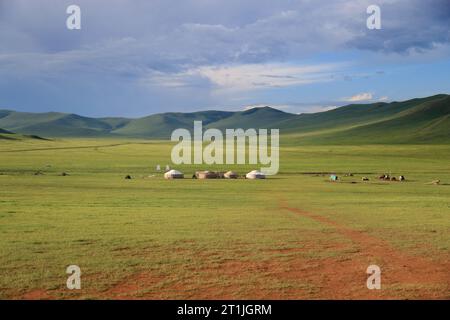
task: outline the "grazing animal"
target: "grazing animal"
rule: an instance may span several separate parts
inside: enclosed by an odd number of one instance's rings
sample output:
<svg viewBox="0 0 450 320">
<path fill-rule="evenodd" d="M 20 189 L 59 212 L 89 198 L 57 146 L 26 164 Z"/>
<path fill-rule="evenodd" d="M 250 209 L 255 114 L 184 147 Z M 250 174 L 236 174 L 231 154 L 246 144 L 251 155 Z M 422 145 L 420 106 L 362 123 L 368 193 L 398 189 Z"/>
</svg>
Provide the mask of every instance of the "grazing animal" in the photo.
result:
<svg viewBox="0 0 450 320">
<path fill-rule="evenodd" d="M 405 181 L 406 180 L 404 176 L 402 175 L 400 176 L 399 176 L 398 180 L 401 181 Z"/>
<path fill-rule="evenodd" d="M 133 178 L 129 175 L 127 175 L 126 174 L 125 179 L 130 180 L 128 179 L 132 179 Z"/>
<path fill-rule="evenodd" d="M 398 180 L 394 177 L 393 177 L 389 180 L 393 181 L 397 181 Z"/>
<path fill-rule="evenodd" d="M 366 177 L 362 177 L 362 181 L 369 181 L 369 178 Z"/>
</svg>

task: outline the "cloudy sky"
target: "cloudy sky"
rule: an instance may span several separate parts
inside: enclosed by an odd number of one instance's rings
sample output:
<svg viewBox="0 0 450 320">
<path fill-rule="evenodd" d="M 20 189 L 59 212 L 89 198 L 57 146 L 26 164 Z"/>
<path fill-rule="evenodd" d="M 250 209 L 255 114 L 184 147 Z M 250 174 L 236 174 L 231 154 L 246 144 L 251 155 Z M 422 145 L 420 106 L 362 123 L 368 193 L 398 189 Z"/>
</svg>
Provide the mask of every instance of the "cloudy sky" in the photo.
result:
<svg viewBox="0 0 450 320">
<path fill-rule="evenodd" d="M 37 112 L 50 111 L 71 112 L 89 116 L 139 116 L 168 111 L 193 111 L 210 109 L 241 110 L 254 106 L 269 105 L 294 113 L 322 111 L 345 104 L 400 100 L 440 93 L 450 93 L 450 0 L 444 0 L 197 0 L 0 0 L 0 108 Z M 66 7 L 76 3 L 81 9 L 81 30 L 67 30 L 66 25 Z M 366 27 L 367 7 L 375 3 L 381 8 L 382 30 L 370 30 Z"/>
</svg>

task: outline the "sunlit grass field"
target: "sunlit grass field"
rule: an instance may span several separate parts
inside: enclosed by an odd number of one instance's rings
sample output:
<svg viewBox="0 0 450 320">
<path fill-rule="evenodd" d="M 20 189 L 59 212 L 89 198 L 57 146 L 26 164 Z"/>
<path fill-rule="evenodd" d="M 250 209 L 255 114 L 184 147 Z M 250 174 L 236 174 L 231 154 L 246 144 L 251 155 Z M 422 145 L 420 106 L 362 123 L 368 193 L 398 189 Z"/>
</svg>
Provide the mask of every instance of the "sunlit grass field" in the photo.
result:
<svg viewBox="0 0 450 320">
<path fill-rule="evenodd" d="M 184 180 L 165 181 L 155 167 L 170 164 L 170 142 L 131 140 L 65 140 L 43 141 L 29 139 L 20 141 L 0 141 L 0 298 L 56 299 L 61 298 L 92 299 L 136 298 L 140 299 L 251 298 L 297 299 L 346 298 L 449 298 L 450 273 L 442 272 L 448 269 L 450 257 L 450 147 L 446 145 L 296 146 L 282 140 L 279 174 L 262 181 L 239 180 L 190 180 L 195 170 L 209 168 L 204 166 L 175 166 L 186 174 Z M 382 269 L 382 290 L 373 291 L 366 288 L 366 269 L 369 264 L 379 264 Z M 66 267 L 73 264 L 81 267 L 82 290 L 66 289 Z M 378 176 L 385 173 L 406 176 L 407 182 L 378 181 Z M 259 166 L 220 166 L 208 169 L 233 169 L 243 174 Z M 342 179 L 338 182 L 329 182 L 329 173 L 335 173 Z M 410 274 L 417 272 L 417 277 L 397 277 L 401 272 Z M 437 178 L 441 181 L 439 185 L 427 184 Z M 436 270 L 436 278 L 421 273 L 431 273 Z M 371 181 L 360 181 L 364 175 Z M 123 179 L 130 174 L 134 179 Z"/>
</svg>

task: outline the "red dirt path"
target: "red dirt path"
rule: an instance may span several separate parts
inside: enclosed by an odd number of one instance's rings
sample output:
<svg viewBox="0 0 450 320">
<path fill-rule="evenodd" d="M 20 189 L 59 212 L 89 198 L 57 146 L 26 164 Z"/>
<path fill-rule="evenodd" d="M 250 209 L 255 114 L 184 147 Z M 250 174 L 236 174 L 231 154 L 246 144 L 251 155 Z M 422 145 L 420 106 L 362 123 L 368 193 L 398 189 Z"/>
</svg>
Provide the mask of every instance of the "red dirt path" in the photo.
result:
<svg viewBox="0 0 450 320">
<path fill-rule="evenodd" d="M 81 293 L 103 299 L 420 299 L 450 299 L 450 289 L 449 260 L 441 257 L 444 262 L 431 261 L 427 258 L 409 255 L 404 252 L 394 248 L 386 242 L 363 232 L 349 228 L 325 217 L 281 204 L 280 210 L 314 220 L 324 225 L 332 227 L 332 233 L 342 236 L 351 241 L 353 250 L 344 257 L 310 258 L 297 254 L 305 248 L 278 250 L 271 250 L 272 253 L 292 253 L 290 260 L 275 259 L 259 260 L 254 261 L 240 257 L 214 266 L 202 261 L 209 261 L 204 257 L 197 257 L 200 263 L 188 279 L 172 279 L 148 272 L 141 272 L 124 279 L 105 292 L 85 291 Z M 382 273 L 381 277 L 382 290 L 369 290 L 366 286 L 367 275 L 366 270 L 371 263 L 380 266 Z M 48 292 L 36 290 L 21 297 L 28 299 L 52 299 Z M 267 284 L 272 280 L 298 284 L 281 288 L 272 288 Z M 324 248 L 339 250 L 343 245 L 330 242 Z M 219 276 L 231 280 L 221 286 L 216 281 Z M 239 285 L 239 279 L 253 279 L 244 286 Z M 317 243 L 313 250 L 324 250 Z"/>
</svg>

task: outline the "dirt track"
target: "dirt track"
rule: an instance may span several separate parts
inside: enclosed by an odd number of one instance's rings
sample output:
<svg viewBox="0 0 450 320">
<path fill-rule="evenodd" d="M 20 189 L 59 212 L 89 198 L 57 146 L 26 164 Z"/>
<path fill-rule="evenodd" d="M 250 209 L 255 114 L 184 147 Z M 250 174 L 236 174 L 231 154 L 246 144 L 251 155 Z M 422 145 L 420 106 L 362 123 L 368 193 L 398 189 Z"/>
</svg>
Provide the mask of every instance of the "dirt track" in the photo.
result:
<svg viewBox="0 0 450 320">
<path fill-rule="evenodd" d="M 350 229 L 327 218 L 298 209 L 282 205 L 283 209 L 332 227 L 340 234 L 351 240 L 359 248 L 359 252 L 355 254 L 350 261 L 341 261 L 330 267 L 322 266 L 323 270 L 317 270 L 328 275 L 327 280 L 323 289 L 323 297 L 332 298 L 350 298 L 354 299 L 363 298 L 450 298 L 449 287 L 450 283 L 449 262 L 444 264 L 436 263 L 421 257 L 411 256 L 397 250 L 384 241 L 359 231 Z M 368 289 L 361 285 L 362 281 L 368 276 L 364 273 L 370 264 L 378 264 L 382 272 L 382 290 L 376 291 Z M 400 285 L 411 288 L 410 292 L 393 290 Z M 390 288 L 386 293 L 383 287 Z"/>
<path fill-rule="evenodd" d="M 287 263 L 280 261 L 262 261 L 254 262 L 237 260 L 224 263 L 218 270 L 205 269 L 194 281 L 182 281 L 176 284 L 166 287 L 159 293 L 155 292 L 143 295 L 137 298 L 146 299 L 154 299 L 169 298 L 172 292 L 177 297 L 182 297 L 190 299 L 232 299 L 236 298 L 257 299 L 417 299 L 450 299 L 448 263 L 437 263 L 421 257 L 408 255 L 394 248 L 384 241 L 359 231 L 348 228 L 325 217 L 303 211 L 299 209 L 281 205 L 280 209 L 311 219 L 334 228 L 335 232 L 347 238 L 358 248 L 349 258 L 343 259 L 336 258 L 314 259 L 297 258 Z M 237 286 L 229 286 L 220 288 L 208 286 L 193 288 L 192 283 L 207 283 L 207 279 L 217 273 L 231 277 L 245 277 L 253 274 L 263 273 L 277 279 L 285 279 L 289 281 L 306 280 L 318 290 L 298 289 L 286 289 L 281 291 L 269 290 L 263 286 L 243 290 Z M 104 294 L 104 298 L 132 298 L 134 294 L 151 284 L 165 280 L 147 273 L 140 273 L 120 283 Z M 370 264 L 378 264 L 382 271 L 382 290 L 369 290 L 366 286 L 367 275 L 366 270 Z"/>
<path fill-rule="evenodd" d="M 449 261 L 437 262 L 421 257 L 409 255 L 394 248 L 384 241 L 360 231 L 346 227 L 328 218 L 282 204 L 280 208 L 281 212 L 290 213 L 311 219 L 333 228 L 334 232 L 351 241 L 352 247 L 357 247 L 345 257 L 308 258 L 296 253 L 304 249 L 286 249 L 294 258 L 288 261 L 272 259 L 256 261 L 239 258 L 214 266 L 201 262 L 208 260 L 198 256 L 199 264 L 189 279 L 172 280 L 149 272 L 141 272 L 124 279 L 105 292 L 86 291 L 82 293 L 96 298 L 107 299 L 450 299 L 450 290 Z M 376 264 L 381 268 L 382 290 L 369 290 L 366 286 L 367 275 L 366 270 L 370 264 Z M 236 281 L 224 286 L 211 285 L 218 276 L 234 279 L 250 278 L 259 274 L 261 279 L 244 288 L 240 287 Z M 270 279 L 283 280 L 292 283 L 310 283 L 311 287 L 294 286 L 290 288 L 271 290 L 267 283 Z M 26 294 L 23 298 L 34 299 L 53 299 L 52 294 L 41 290 L 37 290 Z M 341 244 L 334 244 L 328 241 L 326 247 L 330 249 L 340 249 Z M 311 250 L 322 250 L 321 246 L 317 244 Z"/>
</svg>

